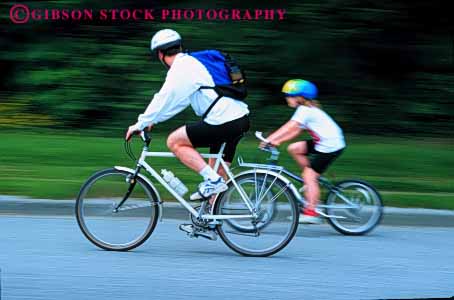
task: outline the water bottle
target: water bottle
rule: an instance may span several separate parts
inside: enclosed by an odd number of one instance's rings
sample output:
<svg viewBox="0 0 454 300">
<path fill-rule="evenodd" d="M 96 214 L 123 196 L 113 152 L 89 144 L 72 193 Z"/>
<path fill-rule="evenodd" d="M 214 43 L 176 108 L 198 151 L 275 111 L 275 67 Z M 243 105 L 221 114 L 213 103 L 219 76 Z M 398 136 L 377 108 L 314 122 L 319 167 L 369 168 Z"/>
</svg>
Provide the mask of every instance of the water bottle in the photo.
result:
<svg viewBox="0 0 454 300">
<path fill-rule="evenodd" d="M 171 188 L 175 191 L 181 196 L 182 196 L 188 192 L 188 188 L 176 177 L 175 176 L 172 172 L 162 168 L 161 172 L 163 179 L 169 184 Z"/>
</svg>

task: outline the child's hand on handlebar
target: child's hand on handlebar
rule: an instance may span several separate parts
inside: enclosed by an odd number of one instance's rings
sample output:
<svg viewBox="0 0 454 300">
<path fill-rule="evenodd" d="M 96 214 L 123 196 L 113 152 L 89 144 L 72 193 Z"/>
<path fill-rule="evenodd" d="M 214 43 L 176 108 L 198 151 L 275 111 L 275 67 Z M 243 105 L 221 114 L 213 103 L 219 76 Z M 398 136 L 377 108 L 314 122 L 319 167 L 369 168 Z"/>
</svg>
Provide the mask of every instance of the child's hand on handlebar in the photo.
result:
<svg viewBox="0 0 454 300">
<path fill-rule="evenodd" d="M 264 142 L 262 141 L 259 145 L 259 147 L 261 150 L 270 151 L 277 148 L 276 147 L 276 146 L 269 142 Z"/>
<path fill-rule="evenodd" d="M 270 152 L 275 151 L 277 151 L 276 147 L 278 146 L 274 144 L 264 137 L 263 136 L 262 132 L 256 131 L 255 134 L 256 137 L 261 141 L 259 145 L 259 149 Z"/>
<path fill-rule="evenodd" d="M 272 144 L 268 142 L 262 142 L 264 141 L 260 142 L 259 147 L 260 148 L 262 149 L 266 149 L 272 147 L 274 146 Z"/>
</svg>

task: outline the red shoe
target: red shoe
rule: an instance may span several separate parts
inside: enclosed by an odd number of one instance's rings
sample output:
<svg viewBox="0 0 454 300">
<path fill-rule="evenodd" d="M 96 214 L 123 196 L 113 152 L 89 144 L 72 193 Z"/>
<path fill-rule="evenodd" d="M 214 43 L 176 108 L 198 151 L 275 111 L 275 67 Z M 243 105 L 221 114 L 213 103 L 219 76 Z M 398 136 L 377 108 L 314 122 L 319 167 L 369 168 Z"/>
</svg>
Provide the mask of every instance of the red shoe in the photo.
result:
<svg viewBox="0 0 454 300">
<path fill-rule="evenodd" d="M 303 215 L 311 216 L 316 217 L 318 217 L 318 213 L 315 210 L 304 208 L 302 212 Z"/>
<path fill-rule="evenodd" d="M 310 209 L 303 209 L 303 211 L 301 215 L 300 213 L 299 219 L 299 223 L 304 224 L 321 224 L 323 221 L 315 211 Z"/>
</svg>

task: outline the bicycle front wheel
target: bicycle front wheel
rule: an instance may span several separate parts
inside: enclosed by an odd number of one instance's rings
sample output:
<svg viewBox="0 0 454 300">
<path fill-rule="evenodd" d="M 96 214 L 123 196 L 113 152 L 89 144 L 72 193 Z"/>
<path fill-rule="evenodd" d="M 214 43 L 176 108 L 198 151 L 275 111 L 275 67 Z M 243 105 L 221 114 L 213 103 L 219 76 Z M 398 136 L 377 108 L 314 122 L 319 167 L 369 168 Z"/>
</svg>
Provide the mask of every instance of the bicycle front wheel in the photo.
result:
<svg viewBox="0 0 454 300">
<path fill-rule="evenodd" d="M 158 198 L 153 189 L 142 179 L 138 176 L 130 193 L 132 173 L 115 169 L 108 169 L 96 173 L 88 179 L 81 189 L 76 201 L 76 216 L 79 227 L 88 240 L 100 248 L 107 250 L 126 251 L 134 248 L 145 242 L 152 233 L 159 217 Z M 126 198 L 122 205 L 118 205 Z"/>
<path fill-rule="evenodd" d="M 248 218 L 233 218 L 224 220 L 217 228 L 219 235 L 226 245 L 236 252 L 246 256 L 268 256 L 276 253 L 281 250 L 289 243 L 296 233 L 298 225 L 298 206 L 295 197 L 291 191 L 288 184 L 273 173 L 261 172 L 241 174 L 234 179 L 249 199 L 257 216 Z M 231 180 L 228 190 L 221 194 L 214 204 L 214 213 L 220 215 L 251 215 L 251 211 Z"/>
<path fill-rule="evenodd" d="M 346 180 L 337 184 L 333 190 L 328 194 L 326 209 L 328 215 L 333 215 L 334 217 L 328 219 L 329 224 L 333 226 L 335 230 L 346 235 L 362 235 L 368 233 L 380 223 L 383 213 L 383 205 L 381 197 L 377 190 L 372 186 L 364 181 L 354 180 Z"/>
</svg>

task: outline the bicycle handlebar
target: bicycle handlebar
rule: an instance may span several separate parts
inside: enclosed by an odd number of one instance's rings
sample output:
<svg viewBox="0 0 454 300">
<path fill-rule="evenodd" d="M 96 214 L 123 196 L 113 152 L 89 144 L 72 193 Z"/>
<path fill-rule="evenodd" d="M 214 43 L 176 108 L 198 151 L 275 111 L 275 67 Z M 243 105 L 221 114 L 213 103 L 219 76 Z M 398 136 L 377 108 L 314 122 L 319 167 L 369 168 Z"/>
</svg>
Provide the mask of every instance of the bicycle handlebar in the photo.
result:
<svg viewBox="0 0 454 300">
<path fill-rule="evenodd" d="M 256 138 L 268 144 L 269 144 L 269 141 L 265 138 L 263 137 L 263 133 L 259 131 L 256 131 L 255 134 Z"/>
<path fill-rule="evenodd" d="M 151 132 L 146 130 L 142 130 L 144 131 L 141 131 L 140 136 L 142 140 L 147 147 L 150 145 L 151 139 Z"/>
<path fill-rule="evenodd" d="M 271 153 L 270 160 L 277 160 L 279 156 L 280 153 L 277 148 L 270 143 L 267 139 L 263 137 L 263 133 L 259 131 L 256 131 L 255 134 L 256 138 L 265 143 L 266 143 L 266 146 L 264 147 L 259 147 L 260 150 Z"/>
<path fill-rule="evenodd" d="M 150 132 L 143 130 L 142 132 L 141 130 L 140 136 L 142 140 L 142 141 L 147 142 L 149 140 L 151 140 L 151 136 Z"/>
</svg>

